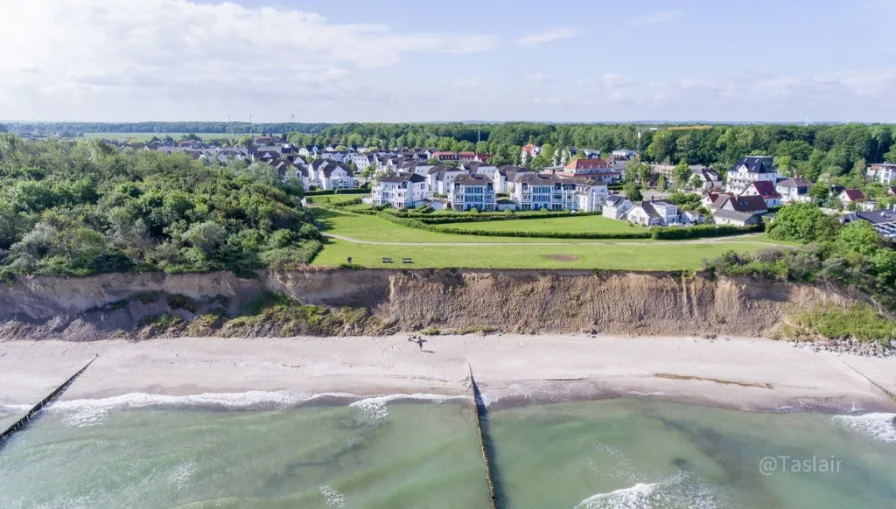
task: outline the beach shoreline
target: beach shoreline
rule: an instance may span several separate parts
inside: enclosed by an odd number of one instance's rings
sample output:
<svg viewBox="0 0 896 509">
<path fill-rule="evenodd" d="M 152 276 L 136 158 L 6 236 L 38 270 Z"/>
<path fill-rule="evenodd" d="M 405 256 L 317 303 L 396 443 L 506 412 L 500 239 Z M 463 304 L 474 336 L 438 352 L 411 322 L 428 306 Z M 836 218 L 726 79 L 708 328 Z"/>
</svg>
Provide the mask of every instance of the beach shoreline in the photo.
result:
<svg viewBox="0 0 896 509">
<path fill-rule="evenodd" d="M 535 403 L 627 397 L 655 398 L 750 411 L 814 411 L 835 413 L 857 411 L 896 411 L 896 402 L 888 393 L 896 393 L 896 358 L 883 359 L 821 352 L 767 339 L 737 338 L 632 337 L 576 335 L 476 335 L 427 337 L 422 349 L 403 335 L 379 337 L 250 339 L 198 338 L 81 342 L 12 340 L 0 342 L 0 405 L 25 405 L 37 402 L 97 354 L 100 358 L 69 388 L 60 401 L 114 398 L 129 395 L 188 396 L 283 391 L 296 395 L 324 395 L 346 400 L 403 394 L 412 395 L 470 396 L 468 377 L 471 368 L 490 408 Z"/>
</svg>

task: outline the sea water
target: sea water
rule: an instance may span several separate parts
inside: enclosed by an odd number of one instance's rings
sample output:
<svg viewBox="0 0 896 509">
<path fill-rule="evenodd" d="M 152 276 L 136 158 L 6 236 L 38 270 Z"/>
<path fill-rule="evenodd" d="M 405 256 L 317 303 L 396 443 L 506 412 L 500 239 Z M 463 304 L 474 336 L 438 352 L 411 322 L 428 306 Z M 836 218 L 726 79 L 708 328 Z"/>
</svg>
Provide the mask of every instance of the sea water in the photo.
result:
<svg viewBox="0 0 896 509">
<path fill-rule="evenodd" d="M 58 403 L 0 449 L 0 508 L 92 508 L 99 507 L 268 508 L 466 508 L 491 507 L 471 399 L 416 395 L 361 399 L 345 395 L 301 395 L 277 392 L 180 397 L 141 395 Z M 500 507 L 516 508 L 792 508 L 896 508 L 896 429 L 893 414 L 752 413 L 645 399 L 615 399 L 491 408 L 485 421 Z M 11 423 L 23 407 L 0 407 L 0 422 Z"/>
</svg>

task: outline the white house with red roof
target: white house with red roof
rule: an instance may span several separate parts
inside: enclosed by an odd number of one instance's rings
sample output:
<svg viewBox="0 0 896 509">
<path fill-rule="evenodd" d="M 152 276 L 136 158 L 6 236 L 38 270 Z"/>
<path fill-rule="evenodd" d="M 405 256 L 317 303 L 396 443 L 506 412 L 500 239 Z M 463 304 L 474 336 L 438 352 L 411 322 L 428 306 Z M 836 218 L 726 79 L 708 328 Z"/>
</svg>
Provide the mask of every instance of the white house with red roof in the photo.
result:
<svg viewBox="0 0 896 509">
<path fill-rule="evenodd" d="M 768 207 L 778 207 L 781 203 L 781 195 L 777 192 L 776 187 L 774 182 L 766 180 L 759 181 L 755 181 L 749 184 L 744 191 L 740 193 L 740 196 L 761 196 L 765 201 Z"/>
<path fill-rule="evenodd" d="M 858 189 L 845 189 L 838 195 L 838 199 L 845 207 L 853 203 L 858 204 L 864 203 L 866 200 L 864 193 Z"/>
<path fill-rule="evenodd" d="M 620 173 L 612 168 L 611 164 L 603 159 L 598 158 L 596 159 L 578 159 L 571 161 L 562 168 L 564 169 L 556 174 L 565 177 L 583 177 L 596 180 L 605 183 L 609 183 L 617 181 L 620 177 Z"/>
</svg>

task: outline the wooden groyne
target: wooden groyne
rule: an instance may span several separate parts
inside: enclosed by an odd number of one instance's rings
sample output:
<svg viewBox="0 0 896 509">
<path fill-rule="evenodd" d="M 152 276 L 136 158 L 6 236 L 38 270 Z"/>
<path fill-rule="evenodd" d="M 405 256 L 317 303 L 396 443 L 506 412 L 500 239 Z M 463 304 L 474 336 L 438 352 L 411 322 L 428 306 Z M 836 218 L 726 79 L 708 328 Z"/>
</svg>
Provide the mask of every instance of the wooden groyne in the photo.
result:
<svg viewBox="0 0 896 509">
<path fill-rule="evenodd" d="M 98 358 L 94 357 L 83 367 L 43 399 L 35 405 L 20 419 L 13 424 L 0 434 L 0 447 L 2 447 L 7 439 L 11 438 L 14 434 L 24 429 L 38 412 L 61 396 L 74 381 L 85 372 L 90 365 Z"/>
<path fill-rule="evenodd" d="M 484 463 L 486 475 L 486 480 L 490 495 L 491 507 L 495 509 L 499 508 L 495 479 L 493 475 L 492 462 L 491 456 L 489 452 L 488 439 L 485 429 L 484 422 L 486 418 L 486 406 L 474 378 L 471 366 L 468 365 L 470 377 L 471 389 L 473 394 L 476 425 L 479 437 L 480 447 L 481 453 Z"/>
</svg>

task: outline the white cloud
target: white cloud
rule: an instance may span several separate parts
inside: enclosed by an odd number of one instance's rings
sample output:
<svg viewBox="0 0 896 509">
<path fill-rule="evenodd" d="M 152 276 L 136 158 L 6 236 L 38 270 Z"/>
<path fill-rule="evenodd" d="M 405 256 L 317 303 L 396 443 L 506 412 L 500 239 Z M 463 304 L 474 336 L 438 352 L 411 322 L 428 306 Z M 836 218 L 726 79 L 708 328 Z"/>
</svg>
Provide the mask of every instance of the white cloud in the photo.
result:
<svg viewBox="0 0 896 509">
<path fill-rule="evenodd" d="M 535 46 L 575 37 L 579 35 L 579 30 L 576 28 L 555 28 L 535 33 L 519 38 L 515 41 L 517 45 L 524 46 Z"/>
<path fill-rule="evenodd" d="M 439 33 L 400 31 L 381 25 L 346 24 L 330 21 L 316 14 L 293 9 L 257 8 L 228 3 L 202 4 L 187 0 L 77 0 L 31 0 L 15 4 L 15 15 L 0 16 L 0 106 L 13 112 L 60 104 L 77 115 L 76 103 L 101 102 L 108 110 L 100 113 L 106 118 L 120 118 L 114 103 L 138 97 L 145 104 L 171 101 L 174 96 L 193 102 L 222 102 L 237 104 L 280 96 L 280 100 L 322 101 L 343 99 L 356 101 L 366 95 L 352 75 L 360 69 L 395 66 L 408 54 L 460 54 L 486 51 L 497 47 L 497 37 L 487 34 Z"/>
<path fill-rule="evenodd" d="M 480 87 L 482 82 L 482 78 L 478 76 L 474 77 L 456 79 L 453 83 L 454 88 L 467 88 L 467 89 Z"/>
<path fill-rule="evenodd" d="M 660 11 L 643 14 L 629 19 L 629 24 L 632 26 L 645 26 L 661 24 L 680 18 L 685 13 L 681 10 L 670 10 L 668 11 Z"/>
<path fill-rule="evenodd" d="M 525 75 L 525 79 L 528 81 L 538 83 L 547 83 L 551 81 L 551 77 L 546 74 L 541 72 L 530 73 Z"/>
<path fill-rule="evenodd" d="M 607 73 L 609 74 L 604 74 L 601 78 L 602 83 L 608 88 L 624 88 L 633 86 L 634 82 L 630 79 L 619 75 L 615 73 Z"/>
</svg>

